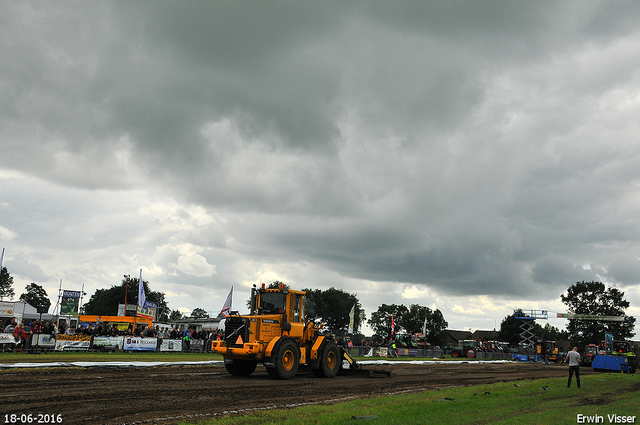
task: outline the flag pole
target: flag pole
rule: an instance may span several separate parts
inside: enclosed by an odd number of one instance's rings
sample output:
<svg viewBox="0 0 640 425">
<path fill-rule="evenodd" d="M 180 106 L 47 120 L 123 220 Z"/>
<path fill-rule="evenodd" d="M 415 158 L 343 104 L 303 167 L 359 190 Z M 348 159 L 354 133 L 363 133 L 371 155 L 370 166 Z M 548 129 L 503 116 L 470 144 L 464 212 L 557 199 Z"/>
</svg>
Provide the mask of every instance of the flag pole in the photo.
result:
<svg viewBox="0 0 640 425">
<path fill-rule="evenodd" d="M 129 278 L 127 277 L 125 281 L 125 304 L 123 314 L 126 318 L 127 302 L 128 288 L 128 284 Z"/>
</svg>

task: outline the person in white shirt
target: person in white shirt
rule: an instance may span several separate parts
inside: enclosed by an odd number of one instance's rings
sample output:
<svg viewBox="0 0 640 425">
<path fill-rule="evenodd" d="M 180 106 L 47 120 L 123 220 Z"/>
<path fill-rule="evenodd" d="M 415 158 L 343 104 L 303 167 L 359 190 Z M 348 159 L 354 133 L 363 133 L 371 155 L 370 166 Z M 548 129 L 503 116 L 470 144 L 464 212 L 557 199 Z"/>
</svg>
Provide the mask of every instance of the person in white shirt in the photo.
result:
<svg viewBox="0 0 640 425">
<path fill-rule="evenodd" d="M 572 351 L 567 354 L 566 360 L 569 364 L 569 375 L 567 387 L 570 388 L 572 377 L 575 372 L 576 377 L 577 387 L 580 388 L 579 365 L 581 360 L 580 355 L 577 351 L 577 347 L 573 347 Z"/>
</svg>

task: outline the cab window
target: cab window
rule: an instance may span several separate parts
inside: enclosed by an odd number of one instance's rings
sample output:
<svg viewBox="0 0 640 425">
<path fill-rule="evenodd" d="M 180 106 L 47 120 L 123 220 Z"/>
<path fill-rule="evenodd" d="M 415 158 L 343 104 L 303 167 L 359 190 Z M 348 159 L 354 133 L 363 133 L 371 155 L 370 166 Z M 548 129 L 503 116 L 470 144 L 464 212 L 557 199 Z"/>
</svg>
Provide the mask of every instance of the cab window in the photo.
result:
<svg viewBox="0 0 640 425">
<path fill-rule="evenodd" d="M 274 293 L 266 292 L 260 294 L 260 303 L 259 307 L 263 310 L 261 314 L 276 314 L 284 312 L 286 299 L 285 294 L 281 293 Z"/>
</svg>

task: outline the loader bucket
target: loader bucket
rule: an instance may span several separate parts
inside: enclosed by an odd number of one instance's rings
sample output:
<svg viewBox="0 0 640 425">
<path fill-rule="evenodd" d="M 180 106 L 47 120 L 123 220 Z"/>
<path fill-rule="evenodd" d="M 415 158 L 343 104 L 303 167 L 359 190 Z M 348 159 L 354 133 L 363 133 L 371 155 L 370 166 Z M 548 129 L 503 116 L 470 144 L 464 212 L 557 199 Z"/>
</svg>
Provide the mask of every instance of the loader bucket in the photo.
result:
<svg viewBox="0 0 640 425">
<path fill-rule="evenodd" d="M 346 351 L 341 348 L 340 350 L 342 354 L 342 365 L 339 371 L 339 374 L 348 375 L 359 375 L 366 376 L 374 378 L 383 377 L 387 377 L 387 378 L 392 376 L 391 371 L 384 370 L 380 369 L 365 369 L 352 357 Z"/>
</svg>

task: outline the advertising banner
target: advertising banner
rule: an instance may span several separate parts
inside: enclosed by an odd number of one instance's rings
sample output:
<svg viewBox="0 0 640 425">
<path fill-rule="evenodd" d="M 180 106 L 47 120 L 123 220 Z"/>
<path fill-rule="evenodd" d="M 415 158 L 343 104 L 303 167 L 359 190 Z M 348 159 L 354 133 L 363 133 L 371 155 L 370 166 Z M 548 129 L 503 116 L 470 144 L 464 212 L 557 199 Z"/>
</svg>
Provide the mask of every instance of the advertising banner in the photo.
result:
<svg viewBox="0 0 640 425">
<path fill-rule="evenodd" d="M 55 348 L 56 338 L 50 334 L 33 334 L 31 337 L 31 342 L 32 346 L 36 346 L 41 348 L 53 350 Z"/>
<path fill-rule="evenodd" d="M 190 341 L 189 350 L 192 351 L 204 351 L 205 344 L 206 340 L 192 340 Z"/>
<path fill-rule="evenodd" d="M 182 350 L 182 340 L 172 339 L 166 339 L 168 340 L 163 340 L 160 347 L 160 351 L 163 352 L 181 352 Z"/>
<path fill-rule="evenodd" d="M 64 290 L 61 300 L 60 309 L 60 315 L 78 315 L 79 304 L 79 300 L 81 296 L 81 291 L 70 291 Z"/>
<path fill-rule="evenodd" d="M 124 341 L 123 350 L 140 351 L 157 351 L 157 338 L 128 337 L 125 337 Z"/>
<path fill-rule="evenodd" d="M 149 301 L 146 301 L 144 307 L 138 305 L 137 308 L 137 314 L 138 316 L 147 317 L 155 320 L 156 312 L 157 308 L 157 304 Z"/>
<path fill-rule="evenodd" d="M 15 316 L 15 303 L 13 302 L 0 302 L 0 316 L 11 317 Z"/>
<path fill-rule="evenodd" d="M 69 335 L 59 334 L 56 336 L 55 351 L 76 350 L 88 350 L 91 345 L 91 336 L 83 335 Z"/>
<path fill-rule="evenodd" d="M 557 318 L 575 319 L 584 320 L 607 321 L 624 321 L 624 316 L 613 316 L 593 315 L 581 314 L 561 313 L 557 313 Z"/>
<path fill-rule="evenodd" d="M 108 336 L 95 336 L 93 340 L 93 347 L 111 347 L 116 346 L 120 349 L 123 349 L 125 336 L 118 336 L 114 337 Z"/>
<path fill-rule="evenodd" d="M 16 341 L 12 333 L 0 333 L 0 344 L 14 344 L 17 342 Z"/>
</svg>

